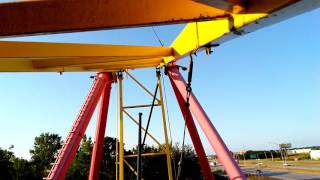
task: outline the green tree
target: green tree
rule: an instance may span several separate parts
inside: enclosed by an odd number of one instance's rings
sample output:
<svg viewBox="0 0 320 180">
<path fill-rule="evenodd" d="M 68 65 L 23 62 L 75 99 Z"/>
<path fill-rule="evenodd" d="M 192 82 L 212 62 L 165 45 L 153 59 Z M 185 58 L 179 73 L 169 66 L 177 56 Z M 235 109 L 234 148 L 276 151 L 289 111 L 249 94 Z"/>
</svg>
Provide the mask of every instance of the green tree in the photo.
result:
<svg viewBox="0 0 320 180">
<path fill-rule="evenodd" d="M 155 156 L 148 156 L 142 158 L 142 177 L 145 179 L 149 179 L 158 180 L 167 179 L 168 174 L 167 173 L 167 164 L 165 155 L 159 155 Z M 203 179 L 200 167 L 198 163 L 198 159 L 191 145 L 185 145 L 184 149 L 183 164 L 181 174 L 181 179 L 191 180 L 199 180 Z M 178 170 L 178 163 L 180 159 L 181 153 L 181 146 L 178 145 L 180 144 L 176 144 L 171 147 L 172 168 L 173 176 L 175 177 Z M 159 147 L 150 146 L 146 145 L 143 149 L 143 153 L 150 153 L 163 152 L 163 150 Z M 136 158 L 131 158 L 128 160 L 132 167 L 136 169 Z M 135 175 L 129 170 L 124 172 L 130 177 L 127 179 L 134 179 Z M 132 148 L 132 154 L 136 154 L 136 148 Z"/>
<path fill-rule="evenodd" d="M 89 172 L 90 168 L 90 164 L 92 151 L 93 144 L 91 138 L 87 138 L 87 137 L 85 134 L 81 142 L 80 147 L 72 163 L 67 175 L 66 179 L 73 180 L 82 180 L 88 179 Z"/>
<path fill-rule="evenodd" d="M 115 164 L 116 156 L 116 138 L 109 137 L 105 137 L 104 139 L 103 154 L 103 158 L 101 163 L 100 174 L 100 179 L 112 180 L 116 179 L 116 172 L 115 168 L 116 168 Z M 118 144 L 119 146 L 119 141 Z"/>
<path fill-rule="evenodd" d="M 4 150 L 0 148 L 0 180 L 11 180 L 15 178 L 15 172 L 12 160 L 14 159 L 14 155 L 13 152 L 6 150 Z"/>
<path fill-rule="evenodd" d="M 184 148 L 183 157 L 183 161 L 181 175 L 181 179 L 191 180 L 199 180 L 203 179 L 201 172 L 200 166 L 195 152 L 192 146 L 190 145 L 185 145 Z M 181 146 L 177 143 L 172 147 L 173 161 L 173 165 L 176 169 L 176 173 L 178 170 L 178 164 L 180 160 L 181 154 Z"/>
<path fill-rule="evenodd" d="M 57 154 L 62 145 L 61 137 L 57 134 L 47 133 L 43 133 L 39 135 L 41 136 L 36 137 L 34 142 L 33 149 L 30 150 L 31 156 L 31 162 L 34 166 L 36 175 L 36 179 L 41 179 L 47 175 L 48 174 L 48 170 L 50 170 L 51 166 L 50 164 L 54 162 L 55 161 L 55 157 Z"/>
<path fill-rule="evenodd" d="M 167 171 L 167 165 L 166 156 L 164 155 L 159 155 L 155 156 L 147 156 L 142 158 L 142 177 L 145 179 L 156 179 L 154 180 L 161 179 L 167 179 L 168 176 Z M 151 146 L 145 145 L 143 149 L 142 153 L 154 153 L 163 152 L 163 150 L 158 147 Z M 131 159 L 133 165 L 135 166 L 132 167 L 136 167 L 136 158 Z M 135 155 L 136 153 L 136 148 L 135 148 L 132 150 Z"/>
<path fill-rule="evenodd" d="M 35 170 L 30 162 L 24 159 L 20 158 L 15 158 L 14 161 L 14 165 L 13 165 L 15 172 L 15 179 L 18 180 L 32 180 L 36 178 L 35 175 Z"/>
</svg>

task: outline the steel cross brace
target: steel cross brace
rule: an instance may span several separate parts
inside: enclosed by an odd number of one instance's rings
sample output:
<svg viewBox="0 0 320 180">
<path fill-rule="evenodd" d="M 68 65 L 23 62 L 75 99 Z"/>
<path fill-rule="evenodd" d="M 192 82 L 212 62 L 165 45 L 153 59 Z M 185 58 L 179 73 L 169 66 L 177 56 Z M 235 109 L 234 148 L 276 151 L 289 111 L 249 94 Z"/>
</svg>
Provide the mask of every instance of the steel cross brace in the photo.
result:
<svg viewBox="0 0 320 180">
<path fill-rule="evenodd" d="M 217 155 L 219 161 L 220 161 L 228 175 L 231 180 L 245 180 L 246 178 L 241 171 L 239 167 L 233 158 L 229 150 L 220 136 L 202 107 L 193 93 L 191 93 L 190 100 L 189 104 L 190 104 L 189 108 L 200 126 L 211 146 Z M 183 105 L 180 109 L 185 109 L 184 103 L 186 100 L 185 98 L 187 94 L 186 88 L 187 84 L 183 77 L 174 63 L 168 67 L 168 74 L 172 85 L 177 97 L 180 106 Z M 201 142 L 197 142 L 198 136 L 197 138 L 196 128 L 194 132 L 190 131 L 194 128 L 191 121 L 193 119 L 190 116 L 187 120 L 187 125 L 193 142 L 195 146 L 196 152 L 201 154 L 198 154 L 201 165 L 203 172 L 207 172 L 206 171 L 207 162 L 202 161 L 203 152 L 201 152 L 203 148 Z M 188 111 L 184 112 L 182 113 L 187 113 L 187 117 L 191 115 Z"/>
<path fill-rule="evenodd" d="M 97 136 L 95 142 L 92 163 L 95 163 L 90 167 L 98 165 L 101 160 L 102 156 L 103 141 L 104 133 L 109 101 L 111 85 L 114 81 L 113 74 L 111 73 L 97 73 L 92 86 L 88 95 L 81 109 L 81 110 L 73 124 L 71 129 L 65 141 L 65 143 L 62 147 L 54 164 L 47 178 L 51 180 L 62 180 L 65 176 L 79 147 L 81 141 L 96 107 L 102 94 L 102 100 L 98 122 Z M 90 174 L 99 173 L 99 167 L 95 167 L 90 170 Z M 89 179 L 94 179 L 99 177 L 91 175 Z"/>
</svg>

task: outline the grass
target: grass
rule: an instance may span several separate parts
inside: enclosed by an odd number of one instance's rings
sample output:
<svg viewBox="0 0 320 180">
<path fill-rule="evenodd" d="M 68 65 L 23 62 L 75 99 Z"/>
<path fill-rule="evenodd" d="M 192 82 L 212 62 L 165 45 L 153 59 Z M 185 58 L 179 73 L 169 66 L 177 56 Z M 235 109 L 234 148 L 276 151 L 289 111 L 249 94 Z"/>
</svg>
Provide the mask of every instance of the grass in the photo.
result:
<svg viewBox="0 0 320 180">
<path fill-rule="evenodd" d="M 248 178 L 248 180 L 279 180 L 281 179 L 270 177 L 262 176 L 250 175 Z"/>
<path fill-rule="evenodd" d="M 255 164 L 260 163 L 274 165 L 282 165 L 283 163 L 283 161 L 279 160 L 280 159 L 272 161 L 271 159 L 262 159 L 260 160 L 247 160 L 243 161 L 243 160 L 240 161 L 240 165 L 247 164 Z M 303 165 L 301 166 L 305 165 L 308 166 L 312 165 L 316 166 L 320 166 L 320 161 L 318 160 L 303 160 L 301 161 L 287 161 L 289 164 L 294 165 Z"/>
<path fill-rule="evenodd" d="M 288 161 L 288 164 L 292 165 L 288 167 L 282 167 L 283 164 L 283 161 L 273 161 L 269 159 L 264 159 L 262 160 L 252 160 L 240 161 L 240 165 L 246 167 L 257 167 L 256 165 L 259 163 L 261 163 L 260 167 L 263 169 L 268 169 L 274 171 L 289 172 L 302 173 L 309 174 L 313 174 L 320 175 L 320 165 L 320 161 L 311 160 L 297 161 Z M 318 165 L 319 168 L 315 169 L 311 169 Z M 296 166 L 303 166 L 301 167 L 294 167 Z M 277 166 L 281 166 L 281 167 L 277 167 Z"/>
</svg>

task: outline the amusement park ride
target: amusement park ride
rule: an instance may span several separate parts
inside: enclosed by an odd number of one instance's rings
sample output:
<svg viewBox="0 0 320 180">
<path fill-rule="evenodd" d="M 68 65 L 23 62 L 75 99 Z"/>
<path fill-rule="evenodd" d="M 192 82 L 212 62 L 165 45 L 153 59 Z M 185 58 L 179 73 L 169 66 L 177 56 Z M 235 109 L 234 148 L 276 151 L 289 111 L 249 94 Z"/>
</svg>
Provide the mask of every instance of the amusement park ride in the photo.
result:
<svg viewBox="0 0 320 180">
<path fill-rule="evenodd" d="M 124 166 L 127 165 L 139 176 L 126 160 L 123 145 L 123 122 L 124 114 L 134 121 L 139 124 L 125 109 L 132 108 L 161 107 L 164 133 L 165 145 L 161 145 L 146 128 L 141 128 L 149 137 L 160 145 L 165 152 L 159 155 L 165 155 L 167 160 L 168 179 L 175 179 L 171 167 L 171 155 L 168 137 L 162 86 L 160 77 L 162 68 L 169 78 L 197 154 L 204 179 L 213 179 L 213 178 L 193 117 L 196 119 L 211 146 L 230 179 L 246 179 L 220 136 L 195 96 L 191 91 L 192 63 L 192 55 L 203 50 L 210 55 L 212 48 L 232 39 L 286 19 L 320 7 L 320 0 L 160 0 L 141 0 L 137 1 L 125 0 L 36 0 L 27 1 L 0 3 L 0 37 L 7 37 L 56 33 L 75 32 L 104 29 L 113 29 L 170 24 L 183 23 L 188 23 L 170 47 L 82 44 L 27 42 L 16 42 L 0 41 L 0 72 L 98 72 L 94 78 L 94 82 L 84 103 L 52 167 L 47 179 L 63 179 L 79 147 L 80 142 L 97 105 L 100 99 L 100 106 L 91 164 L 89 179 L 98 179 L 104 137 L 111 89 L 112 84 L 118 83 L 119 103 L 119 145 L 117 153 L 116 167 L 117 179 L 124 180 Z M 149 94 L 154 98 L 152 104 L 132 106 L 123 106 L 122 85 L 124 72 Z M 156 68 L 157 87 L 155 93 L 150 92 L 136 79 L 127 70 L 140 68 Z M 179 71 L 178 61 L 185 57 L 191 57 L 191 65 L 189 69 L 189 77 L 186 83 Z M 146 154 L 142 156 L 152 156 L 160 154 Z M 159 90 L 159 99 L 157 95 Z"/>
</svg>

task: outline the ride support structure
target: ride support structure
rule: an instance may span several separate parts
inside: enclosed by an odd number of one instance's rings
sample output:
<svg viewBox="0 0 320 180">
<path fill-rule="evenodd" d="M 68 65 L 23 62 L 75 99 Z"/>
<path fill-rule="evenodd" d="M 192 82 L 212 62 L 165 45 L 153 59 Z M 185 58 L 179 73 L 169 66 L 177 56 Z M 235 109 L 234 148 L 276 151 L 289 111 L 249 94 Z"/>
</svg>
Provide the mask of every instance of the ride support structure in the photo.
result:
<svg viewBox="0 0 320 180">
<path fill-rule="evenodd" d="M 100 99 L 100 106 L 96 128 L 96 132 L 90 168 L 89 179 L 94 180 L 99 179 L 99 173 L 102 157 L 104 140 L 111 89 L 112 84 L 118 82 L 119 106 L 119 133 L 119 144 L 116 155 L 116 169 L 117 179 L 124 180 L 124 167 L 126 164 L 134 174 L 138 176 L 138 172 L 125 159 L 139 156 L 137 154 L 124 156 L 124 115 L 126 115 L 137 125 L 139 125 L 138 121 L 130 115 L 127 109 L 152 107 L 157 106 L 161 107 L 165 143 L 162 145 L 148 130 L 148 128 L 141 128 L 147 136 L 162 148 L 164 152 L 156 153 L 145 153 L 141 156 L 153 156 L 166 155 L 168 179 L 173 180 L 171 149 L 165 115 L 165 111 L 161 78 L 161 72 L 158 68 L 156 73 L 157 85 L 155 94 L 152 93 L 128 72 L 124 72 L 145 91 L 154 98 L 153 104 L 124 106 L 123 101 L 123 72 L 113 73 L 115 72 L 105 72 L 97 73 L 90 91 L 65 141 L 49 174 L 46 179 L 55 180 L 65 179 L 64 178 L 80 145 L 81 140 L 85 132 L 97 105 Z M 194 115 L 206 137 L 225 169 L 230 179 L 237 180 L 247 179 L 242 173 L 232 156 L 230 152 L 193 93 L 190 94 L 190 103 L 188 108 L 185 106 L 187 94 L 187 84 L 180 73 L 178 68 L 173 64 L 168 67 L 168 75 L 183 116 L 193 144 L 199 159 L 200 166 L 204 179 L 209 180 L 214 179 L 199 135 L 192 115 Z M 159 89 L 159 98 L 157 98 L 158 87 Z"/>
<path fill-rule="evenodd" d="M 157 36 L 161 46 L 140 46 L 103 44 L 84 44 L 64 43 L 0 41 L 0 72 L 60 72 L 98 72 L 87 97 L 67 136 L 65 143 L 60 150 L 47 179 L 59 180 L 64 178 L 78 149 L 83 136 L 100 99 L 100 110 L 98 118 L 95 141 L 92 156 L 89 179 L 98 179 L 109 104 L 111 86 L 117 79 L 119 99 L 119 117 L 117 121 L 120 137 L 116 144 L 116 180 L 124 180 L 124 164 L 137 175 L 133 167 L 125 160 L 138 155 L 124 155 L 123 123 L 125 115 L 137 125 L 140 124 L 129 113 L 128 109 L 161 106 L 165 145 L 161 144 L 146 128 L 141 128 L 150 139 L 154 141 L 163 151 L 162 153 L 153 153 L 141 154 L 145 156 L 166 155 L 169 180 L 173 179 L 172 172 L 169 141 L 167 131 L 161 83 L 157 73 L 157 83 L 160 99 L 156 98 L 157 91 L 153 94 L 134 78 L 128 74 L 136 83 L 150 95 L 156 99 L 156 103 L 131 106 L 123 106 L 122 85 L 122 73 L 127 73 L 127 70 L 143 68 L 160 68 L 167 65 L 168 75 L 186 124 L 200 162 L 203 175 L 205 179 L 213 179 L 206 157 L 193 117 L 196 119 L 210 144 L 231 180 L 246 179 L 217 131 L 206 113 L 193 93 L 187 90 L 191 82 L 186 83 L 175 64 L 178 60 L 204 49 L 208 55 L 212 53 L 211 48 L 216 47 L 232 39 L 237 38 L 265 27 L 320 7 L 320 0 L 272 0 L 247 1 L 231 0 L 200 1 L 168 0 L 157 1 L 143 0 L 138 3 L 131 0 L 111 0 L 106 3 L 100 0 L 78 0 L 76 1 L 34 1 L 6 2 L 0 3 L 1 20 L 0 37 L 5 37 L 72 32 L 81 32 L 89 30 L 116 29 L 182 23 L 188 23 L 169 47 L 164 45 Z M 187 103 L 189 108 L 184 108 Z"/>
</svg>

